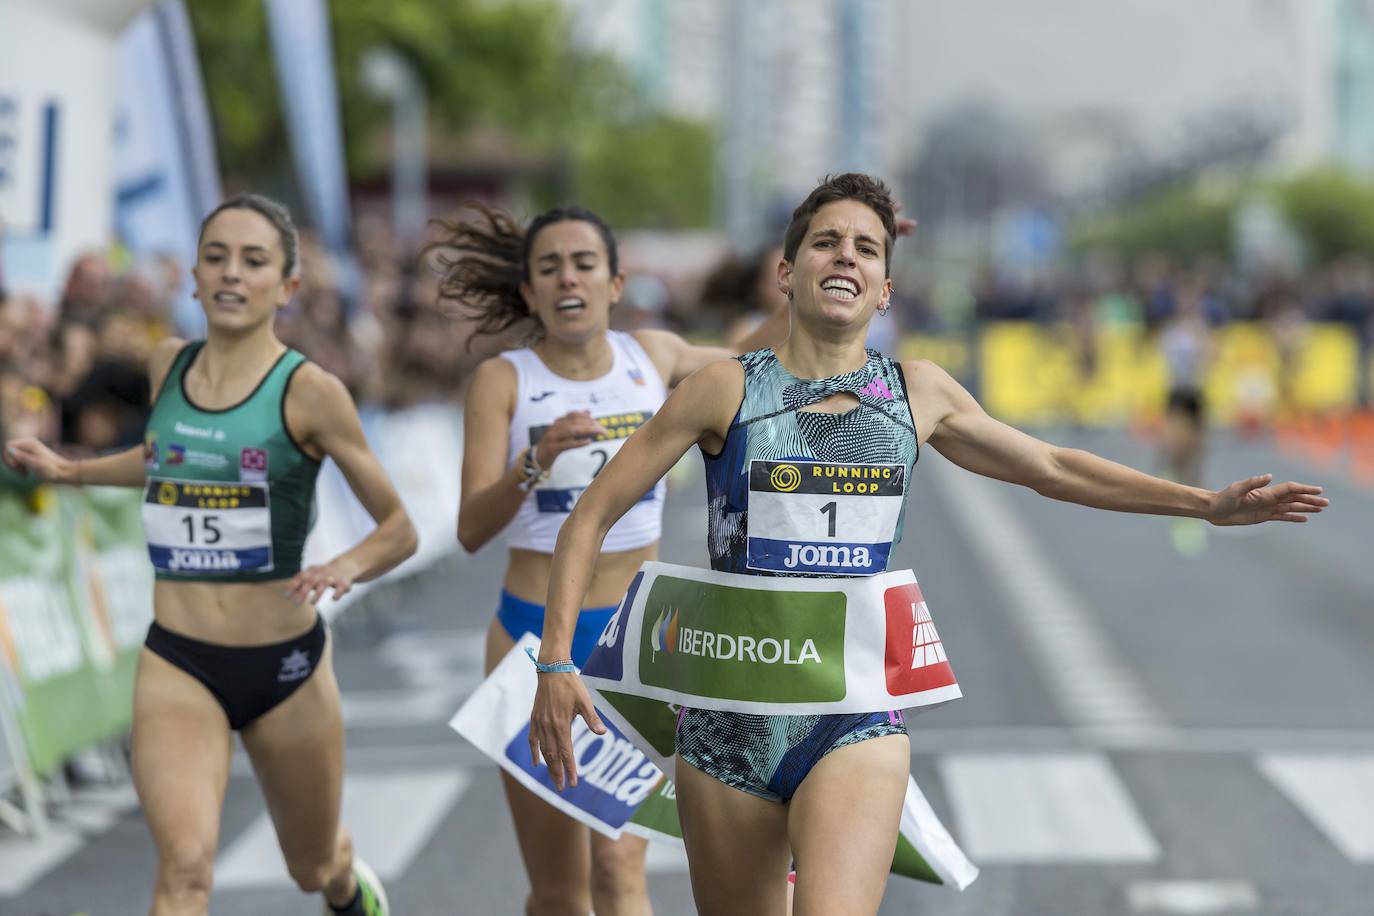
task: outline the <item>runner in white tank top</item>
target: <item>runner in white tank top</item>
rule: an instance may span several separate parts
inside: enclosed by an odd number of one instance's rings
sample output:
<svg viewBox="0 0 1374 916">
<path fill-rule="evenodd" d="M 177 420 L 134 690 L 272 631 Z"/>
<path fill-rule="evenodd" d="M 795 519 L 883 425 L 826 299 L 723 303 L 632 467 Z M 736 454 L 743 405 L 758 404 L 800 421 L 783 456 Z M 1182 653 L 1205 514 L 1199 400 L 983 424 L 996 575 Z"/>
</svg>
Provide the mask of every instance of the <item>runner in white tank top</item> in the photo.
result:
<svg viewBox="0 0 1374 916">
<path fill-rule="evenodd" d="M 609 331 L 610 312 L 624 289 L 614 237 L 603 219 L 579 207 L 547 210 L 524 229 L 504 214 L 480 207 L 478 220 L 446 224 L 446 237 L 433 247 L 444 269 L 440 299 L 458 304 L 478 325 L 477 334 L 527 330 L 531 345 L 484 361 L 476 370 L 466 397 L 464 461 L 457 539 L 471 553 L 504 531 L 510 556 L 498 610 L 487 637 L 486 665 L 489 672 L 525 632 L 543 633 L 543 608 L 557 534 L 582 492 L 614 458 L 627 437 L 661 408 L 669 388 L 692 372 L 732 351 L 690 345 L 673 333 L 651 330 L 624 333 Z M 531 888 L 524 912 L 533 916 L 550 913 L 647 914 L 650 910 L 644 871 L 645 841 L 632 835 L 613 842 L 570 819 L 502 774 Z M 572 659 L 584 661 L 641 562 L 656 558 L 665 486 L 656 481 L 606 535 L 605 547 L 595 564 L 572 644 Z M 781 313 L 740 344 L 742 352 L 784 337 L 788 317 Z"/>
</svg>

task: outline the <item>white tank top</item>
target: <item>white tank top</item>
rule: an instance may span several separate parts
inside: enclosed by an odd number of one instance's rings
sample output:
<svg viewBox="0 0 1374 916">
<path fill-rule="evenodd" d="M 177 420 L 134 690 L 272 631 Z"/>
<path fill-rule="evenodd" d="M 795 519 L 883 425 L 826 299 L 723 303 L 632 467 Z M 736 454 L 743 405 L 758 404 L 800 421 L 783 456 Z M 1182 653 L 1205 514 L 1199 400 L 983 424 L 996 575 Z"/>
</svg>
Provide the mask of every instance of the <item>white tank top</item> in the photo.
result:
<svg viewBox="0 0 1374 916">
<path fill-rule="evenodd" d="M 556 457 L 548 475 L 527 496 L 506 530 L 508 546 L 552 554 L 559 529 L 583 490 L 617 452 L 628 437 L 660 409 L 668 394 L 659 374 L 640 344 L 628 332 L 608 331 L 614 357 L 610 372 L 596 380 L 570 380 L 552 372 L 530 348 L 508 351 L 500 355 L 515 366 L 517 377 L 517 401 L 509 432 L 508 466 L 512 466 L 522 450 L 534 446 L 557 419 L 572 411 L 586 410 L 607 429 L 605 436 L 583 446 L 564 451 Z M 607 552 L 633 550 L 658 541 L 666 486 L 662 479 L 609 530 L 602 549 Z"/>
</svg>

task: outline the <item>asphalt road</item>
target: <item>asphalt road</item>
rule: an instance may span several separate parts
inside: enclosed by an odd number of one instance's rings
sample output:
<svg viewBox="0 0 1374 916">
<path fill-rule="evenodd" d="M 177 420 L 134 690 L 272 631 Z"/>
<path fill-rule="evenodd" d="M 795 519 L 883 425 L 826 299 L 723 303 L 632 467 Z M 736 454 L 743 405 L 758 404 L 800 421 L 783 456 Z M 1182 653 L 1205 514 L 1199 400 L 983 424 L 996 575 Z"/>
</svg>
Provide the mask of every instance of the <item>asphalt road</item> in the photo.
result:
<svg viewBox="0 0 1374 916">
<path fill-rule="evenodd" d="M 1354 485 L 1339 468 L 1320 468 L 1224 433 L 1217 437 L 1205 471 L 1210 486 L 1264 471 L 1326 485 L 1334 507 L 1310 524 L 1221 530 L 1087 510 L 968 475 L 928 452 L 918 466 L 903 541 L 893 565 L 914 567 L 966 697 L 912 719 L 913 772 L 934 807 L 983 873 L 964 893 L 893 878 L 882 913 L 1005 914 L 1263 913 L 1367 916 L 1374 908 L 1374 490 Z M 457 557 L 419 578 L 382 588 L 346 614 L 336 627 L 337 662 L 350 734 L 345 812 L 359 847 L 386 876 L 395 914 L 521 914 L 526 885 L 494 769 L 443 724 L 480 677 L 481 638 L 495 606 L 502 569 L 502 548 L 494 544 L 475 557 Z M 0 915 L 145 913 L 153 867 L 151 843 L 127 786 L 82 788 L 55 811 L 56 833 L 42 845 L 0 834 Z M 237 756 L 226 802 L 212 913 L 228 916 L 319 912 L 286 881 L 247 763 Z M 700 463 L 691 462 L 671 492 L 662 555 L 675 563 L 705 564 Z M 681 854 L 656 849 L 649 865 L 656 914 L 694 913 Z M 1122 433 L 1057 431 L 1046 437 L 1148 468 L 1153 453 Z"/>
</svg>

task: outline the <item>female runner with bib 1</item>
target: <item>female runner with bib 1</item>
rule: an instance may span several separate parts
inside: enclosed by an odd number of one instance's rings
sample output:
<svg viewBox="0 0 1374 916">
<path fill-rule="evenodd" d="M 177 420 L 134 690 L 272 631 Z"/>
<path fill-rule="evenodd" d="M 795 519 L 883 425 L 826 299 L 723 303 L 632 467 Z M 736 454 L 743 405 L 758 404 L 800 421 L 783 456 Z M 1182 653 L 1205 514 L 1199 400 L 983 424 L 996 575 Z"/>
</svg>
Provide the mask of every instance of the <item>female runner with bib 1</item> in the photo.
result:
<svg viewBox="0 0 1374 916">
<path fill-rule="evenodd" d="M 350 837 L 340 824 L 344 730 L 326 626 L 313 603 L 328 591 L 342 597 L 353 584 L 378 577 L 414 552 L 417 536 L 390 482 L 365 440 L 353 399 L 340 381 L 277 340 L 272 320 L 299 287 L 297 234 L 284 207 L 258 195 L 240 195 L 221 204 L 202 224 L 193 276 L 208 325 L 204 342 L 161 342 L 149 363 L 154 400 L 143 447 L 100 458 L 70 462 L 33 439 L 11 442 L 5 454 L 10 463 L 55 483 L 145 487 L 143 519 L 155 573 L 154 617 L 136 672 L 131 762 L 137 793 L 158 852 L 152 915 L 206 914 L 234 731 L 238 731 L 256 773 L 290 874 L 303 892 L 324 894 L 327 912 L 382 916 L 387 912 L 386 894 L 374 874 L 353 853 Z M 334 459 L 378 527 L 358 545 L 322 565 L 301 569 L 302 549 L 312 520 L 316 475 L 325 456 Z"/>
<path fill-rule="evenodd" d="M 1033 487 L 1044 495 L 1102 508 L 1200 517 L 1225 526 L 1271 520 L 1300 521 L 1326 504 L 1315 487 L 1250 478 L 1215 492 L 1162 481 L 1082 451 L 1051 446 L 991 419 L 952 377 L 924 359 L 896 362 L 863 347 L 869 321 L 889 305 L 889 262 L 896 229 L 893 201 L 881 181 L 849 173 L 825 180 L 797 209 L 787 230 L 777 281 L 791 302 L 791 334 L 785 344 L 709 365 L 680 384 L 665 404 L 593 482 L 562 529 L 553 561 L 530 742 L 534 760 L 545 759 L 557 786 L 577 781 L 569 725 L 580 714 L 594 731 L 604 731 L 579 675 L 567 670 L 581 598 L 594 583 L 598 548 L 608 529 L 695 443 L 705 456 L 708 488 L 708 545 L 713 571 L 726 574 L 841 577 L 883 573 L 895 539 L 918 446 L 927 443 L 968 470 Z M 677 721 L 676 795 L 696 903 L 701 913 L 779 916 L 786 911 L 786 868 L 796 860 L 796 916 L 876 914 L 892 862 L 909 771 L 909 744 L 899 711 L 822 715 L 760 715 L 682 707 Z M 715 605 L 692 608 L 689 599 L 674 615 L 669 647 L 691 613 L 719 621 L 730 617 Z M 825 482 L 830 473 L 856 485 L 840 499 Z M 710 653 L 694 629 L 691 646 L 672 658 Z M 867 637 L 879 613 L 848 618 Z M 761 682 L 779 675 L 761 665 L 754 676 Z M 803 648 L 796 672 L 811 658 Z M 768 661 L 761 647 L 750 662 Z"/>
<path fill-rule="evenodd" d="M 633 433 L 661 408 L 669 388 L 702 366 L 730 354 L 727 350 L 692 346 L 671 332 L 648 330 L 625 333 L 609 330 L 610 312 L 624 285 L 614 235 L 600 216 L 579 207 L 556 208 L 537 216 L 524 231 L 507 215 L 478 206 L 481 220 L 444 224 L 448 235 L 433 246 L 444 269 L 439 298 L 456 303 L 478 323 L 478 334 L 527 329 L 533 345 L 485 360 L 476 370 L 466 397 L 462 493 L 456 536 L 470 553 L 505 531 L 510 554 L 498 610 L 487 636 L 486 665 L 488 673 L 526 632 L 542 633 L 553 549 L 561 527 L 584 490 Z M 528 916 L 644 914 L 650 912 L 644 869 L 645 840 L 628 834 L 615 842 L 594 833 L 542 801 L 503 772 L 503 779 L 531 889 L 525 908 Z M 569 651 L 575 660 L 585 660 L 641 562 L 656 558 L 665 486 L 655 477 L 606 536 L 570 631 Z M 750 340 L 781 339 L 786 314 L 762 326 Z"/>
</svg>

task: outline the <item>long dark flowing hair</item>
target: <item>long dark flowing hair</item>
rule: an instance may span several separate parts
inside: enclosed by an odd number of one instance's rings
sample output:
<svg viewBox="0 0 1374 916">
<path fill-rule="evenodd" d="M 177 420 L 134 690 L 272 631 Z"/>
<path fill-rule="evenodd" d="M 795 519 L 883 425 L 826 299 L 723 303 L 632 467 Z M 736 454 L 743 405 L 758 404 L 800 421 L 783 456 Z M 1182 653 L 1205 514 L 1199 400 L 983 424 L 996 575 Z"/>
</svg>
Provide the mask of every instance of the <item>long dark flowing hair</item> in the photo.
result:
<svg viewBox="0 0 1374 916">
<path fill-rule="evenodd" d="M 428 247 L 440 269 L 438 304 L 442 311 L 451 302 L 460 314 L 478 324 L 469 344 L 479 335 L 499 335 L 524 324 L 525 336 L 531 343 L 543 338 L 544 330 L 537 317 L 530 312 L 519 287 L 529 280 L 529 257 L 534 239 L 545 226 L 571 220 L 587 222 L 597 229 L 606 247 L 610 275 L 618 274 L 618 253 L 615 238 L 608 224 L 598 214 L 578 206 L 556 207 L 541 213 L 524 230 L 510 215 L 477 202 L 467 203 L 479 216 L 470 220 L 434 220 L 444 235 Z"/>
</svg>

